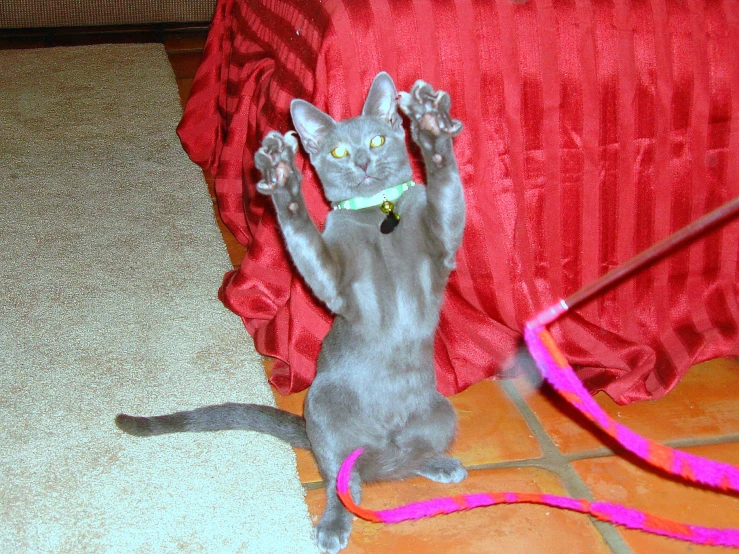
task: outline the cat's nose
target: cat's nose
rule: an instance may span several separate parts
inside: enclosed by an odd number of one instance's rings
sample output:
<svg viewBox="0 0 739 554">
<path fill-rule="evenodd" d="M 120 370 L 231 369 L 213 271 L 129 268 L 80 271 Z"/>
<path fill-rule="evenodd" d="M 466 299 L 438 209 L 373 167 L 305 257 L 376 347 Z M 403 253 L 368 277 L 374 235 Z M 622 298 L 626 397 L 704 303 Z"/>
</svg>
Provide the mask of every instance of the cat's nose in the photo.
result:
<svg viewBox="0 0 739 554">
<path fill-rule="evenodd" d="M 366 172 L 370 162 L 369 157 L 365 154 L 360 152 L 356 154 L 355 160 L 355 164 L 364 171 Z"/>
</svg>

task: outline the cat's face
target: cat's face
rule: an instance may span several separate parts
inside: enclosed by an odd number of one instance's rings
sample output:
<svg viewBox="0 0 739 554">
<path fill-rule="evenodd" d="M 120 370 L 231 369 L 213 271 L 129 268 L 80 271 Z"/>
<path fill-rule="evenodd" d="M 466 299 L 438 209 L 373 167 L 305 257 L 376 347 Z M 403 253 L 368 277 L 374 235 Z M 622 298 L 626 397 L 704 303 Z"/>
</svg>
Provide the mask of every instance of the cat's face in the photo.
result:
<svg viewBox="0 0 739 554">
<path fill-rule="evenodd" d="M 397 93 L 394 83 L 388 74 L 380 72 L 374 80 L 363 109 L 361 116 L 338 122 L 309 103 L 301 100 L 294 100 L 291 105 L 291 115 L 297 131 L 323 186 L 325 196 L 331 203 L 358 196 L 371 196 L 384 189 L 409 180 L 412 174 L 407 151 L 401 117 L 397 110 Z"/>
</svg>

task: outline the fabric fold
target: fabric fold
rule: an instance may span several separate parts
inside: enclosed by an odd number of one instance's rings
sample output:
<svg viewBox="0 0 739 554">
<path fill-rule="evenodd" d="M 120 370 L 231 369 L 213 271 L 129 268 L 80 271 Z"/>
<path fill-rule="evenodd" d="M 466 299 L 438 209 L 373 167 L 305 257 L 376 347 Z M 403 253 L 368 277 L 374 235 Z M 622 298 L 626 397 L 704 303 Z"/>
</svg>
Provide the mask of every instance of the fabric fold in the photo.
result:
<svg viewBox="0 0 739 554">
<path fill-rule="evenodd" d="M 293 272 L 268 200 L 256 194 L 252 156 L 267 130 L 289 131 L 289 100 L 298 95 L 339 119 L 358 115 L 371 80 L 381 69 L 390 72 L 399 90 L 408 90 L 419 77 L 450 93 L 453 113 L 467 125 L 455 144 L 468 207 L 466 234 L 447 293 L 436 343 L 438 388 L 450 395 L 483 378 L 496 376 L 513 349 L 527 318 L 739 193 L 737 182 L 739 59 L 734 53 L 738 19 L 730 1 L 708 4 L 670 0 L 606 3 L 577 0 L 573 3 L 455 0 L 300 0 L 240 2 L 220 0 L 201 65 L 178 133 L 192 160 L 213 171 L 221 215 L 238 240 L 249 247 L 244 263 L 225 279 L 220 298 L 243 318 L 260 351 L 279 360 L 273 383 L 285 394 L 310 385 L 321 341 L 332 319 Z M 713 357 L 739 355 L 739 310 L 737 306 L 737 222 L 657 265 L 579 309 L 578 316 L 554 325 L 558 343 L 592 391 L 604 390 L 620 403 L 663 396 L 692 365 Z M 305 176 L 303 187 L 310 213 L 321 228 L 328 208 L 314 173 L 302 154 L 298 160 Z M 414 178 L 423 183 L 423 166 L 414 158 Z"/>
</svg>

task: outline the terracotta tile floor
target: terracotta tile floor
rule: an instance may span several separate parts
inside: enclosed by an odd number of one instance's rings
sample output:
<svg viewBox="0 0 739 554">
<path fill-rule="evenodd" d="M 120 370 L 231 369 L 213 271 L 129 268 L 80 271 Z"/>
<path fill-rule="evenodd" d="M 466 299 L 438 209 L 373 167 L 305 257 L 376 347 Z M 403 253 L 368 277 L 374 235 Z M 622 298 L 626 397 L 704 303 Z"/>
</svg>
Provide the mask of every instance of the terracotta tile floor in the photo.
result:
<svg viewBox="0 0 739 554">
<path fill-rule="evenodd" d="M 453 449 L 471 473 L 467 480 L 457 485 L 440 485 L 421 479 L 365 486 L 363 505 L 379 509 L 435 496 L 482 491 L 542 491 L 616 501 L 664 516 L 704 525 L 739 527 L 739 495 L 723 495 L 683 485 L 654 473 L 624 454 L 549 391 L 533 391 L 523 381 L 482 382 L 451 399 L 460 414 L 460 433 Z M 676 553 L 719 552 L 719 548 L 697 547 L 612 527 L 575 514 L 538 506 L 518 505 L 489 508 L 416 522 L 386 527 L 357 520 L 347 553 L 367 554 L 406 553 L 613 553 Z M 622 407 L 602 395 L 595 396 L 599 404 L 619 421 L 650 438 L 718 460 L 739 465 L 739 360 L 717 360 L 696 366 L 670 395 L 660 400 Z M 163 27 L 116 29 L 114 35 L 99 30 L 0 32 L 0 48 L 33 47 L 104 42 L 161 42 L 167 48 L 183 104 L 188 96 L 204 43 L 205 26 L 180 29 Z M 298 471 L 307 491 L 308 507 L 316 520 L 325 503 L 321 479 L 309 454 L 298 450 Z M 214 198 L 214 211 L 235 267 L 240 263 L 245 251 L 221 223 Z M 278 406 L 301 414 L 304 393 L 286 397 L 276 395 Z M 211 177 L 204 174 L 204 183 L 214 196 Z M 269 373 L 272 363 L 265 359 L 265 370 Z"/>
</svg>

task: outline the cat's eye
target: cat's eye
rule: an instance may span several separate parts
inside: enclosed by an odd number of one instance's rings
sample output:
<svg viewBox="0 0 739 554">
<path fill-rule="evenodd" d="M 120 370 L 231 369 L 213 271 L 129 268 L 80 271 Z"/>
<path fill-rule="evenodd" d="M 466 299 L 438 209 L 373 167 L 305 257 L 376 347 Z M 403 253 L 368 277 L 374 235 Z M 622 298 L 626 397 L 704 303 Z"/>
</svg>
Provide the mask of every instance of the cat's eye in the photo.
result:
<svg viewBox="0 0 739 554">
<path fill-rule="evenodd" d="M 331 151 L 331 155 L 335 158 L 342 158 L 346 157 L 349 153 L 348 149 L 344 146 L 338 146 Z"/>
<path fill-rule="evenodd" d="M 370 147 L 375 148 L 383 146 L 385 142 L 385 137 L 380 135 L 373 137 L 370 142 Z"/>
</svg>

